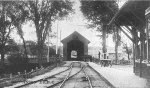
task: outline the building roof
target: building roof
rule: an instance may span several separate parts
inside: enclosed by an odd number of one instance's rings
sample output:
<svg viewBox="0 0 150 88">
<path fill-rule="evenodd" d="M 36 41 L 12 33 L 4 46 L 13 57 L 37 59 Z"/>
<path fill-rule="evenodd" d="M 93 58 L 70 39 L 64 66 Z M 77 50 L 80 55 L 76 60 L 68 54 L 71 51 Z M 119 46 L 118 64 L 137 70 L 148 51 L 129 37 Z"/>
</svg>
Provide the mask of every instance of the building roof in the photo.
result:
<svg viewBox="0 0 150 88">
<path fill-rule="evenodd" d="M 65 38 L 60 42 L 64 43 L 62 44 L 67 43 L 72 40 L 74 39 L 78 39 L 83 42 L 89 44 L 91 42 L 79 33 L 76 31 L 74 31 L 74 32 Z"/>
<path fill-rule="evenodd" d="M 145 27 L 146 22 L 145 17 L 145 11 L 150 5 L 150 1 L 143 0 L 143 1 L 132 0 L 128 0 L 116 14 L 112 19 L 109 24 L 109 25 L 113 23 L 113 22 L 117 22 L 116 23 L 121 26 L 123 25 L 132 26 L 138 27 L 140 29 L 146 28 Z"/>
</svg>

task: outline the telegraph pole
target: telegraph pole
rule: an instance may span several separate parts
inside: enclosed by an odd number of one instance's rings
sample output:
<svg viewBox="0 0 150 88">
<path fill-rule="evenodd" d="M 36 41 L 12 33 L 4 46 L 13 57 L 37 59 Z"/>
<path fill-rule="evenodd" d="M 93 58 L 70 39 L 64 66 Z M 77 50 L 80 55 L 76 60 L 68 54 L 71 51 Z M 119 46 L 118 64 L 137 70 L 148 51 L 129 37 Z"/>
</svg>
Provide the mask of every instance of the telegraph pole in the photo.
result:
<svg viewBox="0 0 150 88">
<path fill-rule="evenodd" d="M 50 45 L 49 36 L 49 30 L 48 33 L 48 51 L 47 58 L 47 62 L 49 62 L 49 49 Z"/>
<path fill-rule="evenodd" d="M 60 31 L 60 44 L 59 42 L 60 45 L 59 45 L 61 49 L 61 30 Z M 61 52 L 60 53 L 61 55 Z"/>
<path fill-rule="evenodd" d="M 58 20 L 57 22 L 57 36 L 56 47 L 56 54 L 58 54 Z"/>
</svg>

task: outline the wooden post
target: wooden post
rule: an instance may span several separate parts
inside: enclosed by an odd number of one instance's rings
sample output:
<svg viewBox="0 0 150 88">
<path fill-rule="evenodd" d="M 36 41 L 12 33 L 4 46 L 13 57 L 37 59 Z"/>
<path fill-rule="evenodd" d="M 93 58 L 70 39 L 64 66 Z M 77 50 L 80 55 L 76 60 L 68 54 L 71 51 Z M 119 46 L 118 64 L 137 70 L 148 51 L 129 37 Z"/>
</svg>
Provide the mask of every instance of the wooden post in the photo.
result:
<svg viewBox="0 0 150 88">
<path fill-rule="evenodd" d="M 140 77 L 142 77 L 142 66 L 143 54 L 143 38 L 140 44 Z M 140 38 L 144 37 L 142 36 L 140 32 Z"/>
<path fill-rule="evenodd" d="M 137 55 L 138 55 L 137 51 L 138 43 L 138 37 L 136 29 L 135 31 L 135 53 L 134 51 L 135 55 L 135 60 L 137 59 Z M 134 63 L 134 71 L 135 73 L 136 66 L 135 61 Z"/>
<path fill-rule="evenodd" d="M 136 46 L 134 41 L 133 43 L 133 71 L 135 74 L 135 54 L 136 56 L 135 48 Z M 135 41 L 135 37 L 133 37 L 134 39 Z"/>
<path fill-rule="evenodd" d="M 149 26 L 148 21 L 148 17 L 146 20 L 146 34 L 147 46 L 147 60 L 149 63 L 149 33 L 148 24 Z"/>
<path fill-rule="evenodd" d="M 107 25 L 103 25 L 103 53 L 105 54 L 107 52 L 106 45 L 106 35 Z"/>
</svg>

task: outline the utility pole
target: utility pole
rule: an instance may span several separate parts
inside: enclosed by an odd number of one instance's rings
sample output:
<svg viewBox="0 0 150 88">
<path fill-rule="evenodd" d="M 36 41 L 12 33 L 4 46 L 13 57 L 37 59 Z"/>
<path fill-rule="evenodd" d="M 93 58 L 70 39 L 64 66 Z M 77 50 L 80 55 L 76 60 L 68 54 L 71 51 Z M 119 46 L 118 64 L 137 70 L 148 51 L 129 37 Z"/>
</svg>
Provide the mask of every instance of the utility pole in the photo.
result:
<svg viewBox="0 0 150 88">
<path fill-rule="evenodd" d="M 56 54 L 58 54 L 58 20 L 57 22 L 57 36 L 56 47 Z"/>
<path fill-rule="evenodd" d="M 61 60 L 61 29 L 60 31 L 60 37 L 59 48 L 59 60 Z"/>
<path fill-rule="evenodd" d="M 48 51 L 47 58 L 47 62 L 49 62 L 49 49 L 50 45 L 49 34 L 49 30 L 48 33 Z"/>
</svg>

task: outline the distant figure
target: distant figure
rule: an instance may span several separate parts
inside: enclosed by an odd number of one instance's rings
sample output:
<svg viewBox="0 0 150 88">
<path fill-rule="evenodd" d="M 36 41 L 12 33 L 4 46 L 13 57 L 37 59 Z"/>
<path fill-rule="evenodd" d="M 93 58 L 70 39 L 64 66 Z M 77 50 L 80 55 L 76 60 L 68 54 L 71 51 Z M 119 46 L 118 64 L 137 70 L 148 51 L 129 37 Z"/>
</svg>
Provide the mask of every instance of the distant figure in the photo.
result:
<svg viewBox="0 0 150 88">
<path fill-rule="evenodd" d="M 112 61 L 110 59 L 109 64 L 109 66 L 112 67 Z"/>
<path fill-rule="evenodd" d="M 101 67 L 104 66 L 105 66 L 104 60 L 103 62 L 101 59 L 100 64 L 101 62 Z"/>
</svg>

